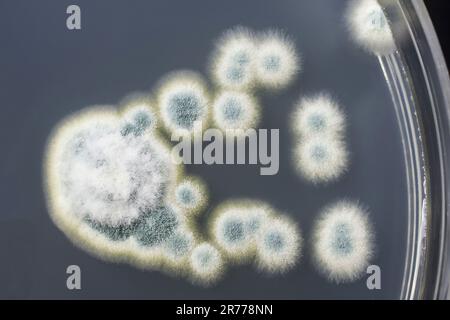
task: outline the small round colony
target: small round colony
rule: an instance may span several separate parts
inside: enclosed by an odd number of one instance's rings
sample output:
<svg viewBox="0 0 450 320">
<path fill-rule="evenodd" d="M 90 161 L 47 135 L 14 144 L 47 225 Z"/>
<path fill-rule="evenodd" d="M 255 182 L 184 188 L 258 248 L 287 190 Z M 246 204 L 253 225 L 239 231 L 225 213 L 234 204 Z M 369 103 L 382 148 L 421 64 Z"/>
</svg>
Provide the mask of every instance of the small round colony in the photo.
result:
<svg viewBox="0 0 450 320">
<path fill-rule="evenodd" d="M 157 140 L 142 136 L 128 135 L 124 136 L 121 132 L 121 121 L 111 109 L 92 108 L 72 118 L 59 128 L 50 143 L 49 151 L 47 155 L 47 176 L 51 197 L 63 211 L 81 219 L 87 219 L 96 224 L 114 227 L 121 226 L 125 228 L 141 217 L 142 213 L 156 208 L 164 195 L 164 186 L 171 181 L 175 172 L 171 165 L 169 152 Z"/>
<path fill-rule="evenodd" d="M 231 258 L 243 258 L 249 254 L 252 247 L 252 243 L 251 238 L 246 231 L 245 209 L 233 206 L 223 208 L 217 213 L 212 226 L 212 234 L 218 246 L 226 252 Z"/>
<path fill-rule="evenodd" d="M 259 121 L 259 107 L 254 97 L 246 93 L 234 91 L 224 91 L 218 95 L 213 104 L 213 119 L 217 127 L 223 130 L 232 130 L 239 129 L 244 131 L 250 128 L 255 128 Z"/>
<path fill-rule="evenodd" d="M 285 219 L 279 218 L 274 218 L 263 225 L 256 239 L 258 267 L 262 270 L 272 273 L 279 273 L 284 272 L 293 267 L 297 261 L 301 253 L 301 238 L 297 229 L 293 223 Z"/>
<path fill-rule="evenodd" d="M 208 243 L 203 243 L 198 245 L 192 250 L 190 258 L 190 263 L 192 272 L 195 279 L 207 284 L 217 280 L 220 276 L 223 270 L 223 260 L 219 251 L 215 247 Z"/>
<path fill-rule="evenodd" d="M 193 133 L 196 123 L 205 126 L 209 115 L 209 100 L 206 87 L 201 77 L 193 72 L 178 72 L 168 76 L 160 88 L 157 101 L 161 119 L 166 128 L 171 132 L 184 135 Z"/>
<path fill-rule="evenodd" d="M 126 136 L 130 134 L 137 136 L 144 134 L 145 132 L 153 130 L 156 126 L 157 121 L 156 120 L 157 117 L 150 102 L 142 99 L 127 104 L 124 109 L 123 114 L 123 119 L 122 121 L 123 125 L 121 131 L 122 135 Z"/>
<path fill-rule="evenodd" d="M 280 32 L 276 31 L 272 31 L 262 36 L 258 43 L 257 52 L 257 56 L 255 65 L 256 77 L 259 84 L 270 89 L 278 89 L 286 87 L 290 83 L 292 82 L 295 76 L 300 70 L 300 60 L 293 43 L 285 36 Z"/>
<path fill-rule="evenodd" d="M 388 55 L 394 52 L 396 49 L 395 43 L 392 31 L 388 20 L 383 9 L 380 5 L 377 0 L 354 0 L 351 4 L 348 11 L 348 25 L 355 42 L 367 50 L 377 55 Z"/>
<path fill-rule="evenodd" d="M 211 62 L 211 72 L 213 80 L 217 85 L 225 89 L 240 90 L 249 89 L 254 86 L 255 76 L 254 66 L 256 54 L 255 38 L 252 32 L 245 28 L 240 27 L 227 31 L 223 37 L 219 40 Z"/>
<path fill-rule="evenodd" d="M 342 201 L 325 209 L 315 227 L 313 240 L 314 248 L 314 257 L 320 269 L 329 279 L 338 283 L 352 281 L 357 279 L 363 274 L 369 263 L 373 255 L 373 237 L 371 228 L 369 224 L 367 213 L 355 203 Z"/>
<path fill-rule="evenodd" d="M 326 137 L 338 139 L 342 138 L 345 127 L 345 117 L 338 104 L 327 95 L 323 95 L 313 96 L 315 97 L 302 98 L 296 105 L 292 124 L 294 132 L 299 135 L 302 139 L 306 139 L 314 137 Z"/>
<path fill-rule="evenodd" d="M 187 213 L 191 213 L 198 212 L 202 209 L 207 202 L 207 197 L 206 188 L 204 184 L 200 179 L 196 178 L 185 178 L 175 186 L 174 195 L 174 199 L 176 207 L 177 206 Z"/>
<path fill-rule="evenodd" d="M 303 141 L 296 147 L 294 160 L 298 171 L 305 179 L 314 183 L 325 183 L 334 181 L 340 177 L 346 170 L 348 166 L 348 153 L 346 149 L 345 143 L 338 139 L 334 139 L 318 137 Z"/>
</svg>

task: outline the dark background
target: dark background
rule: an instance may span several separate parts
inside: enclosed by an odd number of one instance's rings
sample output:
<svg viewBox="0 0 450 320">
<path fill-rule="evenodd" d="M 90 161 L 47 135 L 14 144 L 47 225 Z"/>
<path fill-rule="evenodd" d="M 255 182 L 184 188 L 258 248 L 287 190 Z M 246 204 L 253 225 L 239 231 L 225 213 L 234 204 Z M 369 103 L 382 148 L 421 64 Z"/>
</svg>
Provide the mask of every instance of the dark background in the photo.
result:
<svg viewBox="0 0 450 320">
<path fill-rule="evenodd" d="M 425 2 L 439 38 L 447 63 L 447 66 L 450 65 L 450 1 L 444 0 L 429 0 Z"/>
</svg>

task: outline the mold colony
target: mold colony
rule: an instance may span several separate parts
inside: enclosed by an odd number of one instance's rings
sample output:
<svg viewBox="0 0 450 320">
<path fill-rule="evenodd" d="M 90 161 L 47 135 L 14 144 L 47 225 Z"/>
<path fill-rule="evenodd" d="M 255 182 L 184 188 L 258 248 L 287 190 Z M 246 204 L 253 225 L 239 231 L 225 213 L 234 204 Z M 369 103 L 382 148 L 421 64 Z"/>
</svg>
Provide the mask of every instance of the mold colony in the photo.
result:
<svg viewBox="0 0 450 320">
<path fill-rule="evenodd" d="M 173 133 L 188 135 L 192 133 L 196 120 L 223 130 L 256 128 L 259 122 L 262 109 L 254 95 L 255 89 L 281 90 L 289 85 L 301 69 L 300 58 L 291 40 L 277 30 L 256 34 L 245 28 L 236 28 L 229 31 L 219 40 L 211 60 L 211 75 L 216 91 L 211 94 L 203 77 L 192 71 L 175 72 L 164 78 L 154 93 L 155 101 L 140 96 L 119 109 L 112 107 L 91 107 L 69 117 L 56 127 L 49 140 L 45 157 L 45 183 L 50 214 L 57 226 L 77 244 L 99 257 L 112 261 L 126 262 L 136 266 L 183 274 L 196 283 L 208 285 L 218 281 L 228 264 L 253 263 L 260 272 L 276 274 L 286 272 L 295 266 L 304 251 L 302 237 L 297 223 L 287 215 L 281 214 L 267 203 L 253 200 L 233 200 L 219 205 L 209 218 L 209 234 L 198 233 L 194 219 L 205 210 L 208 200 L 207 185 L 197 177 L 185 176 L 182 165 L 175 164 L 170 157 L 170 148 L 165 135 Z M 294 167 L 303 179 L 317 185 L 329 184 L 343 176 L 349 166 L 349 155 L 345 137 L 346 121 L 343 109 L 327 93 L 300 98 L 294 107 L 291 123 L 294 138 L 293 155 Z M 320 271 L 329 279 L 338 283 L 356 280 L 361 276 L 373 256 L 374 238 L 367 212 L 355 203 L 342 201 L 324 209 L 316 223 L 313 234 L 313 257 Z M 393 51 L 394 47 L 389 25 L 383 11 L 376 1 L 362 0 L 351 6 L 349 20 L 354 39 L 362 46 L 378 55 Z"/>
</svg>

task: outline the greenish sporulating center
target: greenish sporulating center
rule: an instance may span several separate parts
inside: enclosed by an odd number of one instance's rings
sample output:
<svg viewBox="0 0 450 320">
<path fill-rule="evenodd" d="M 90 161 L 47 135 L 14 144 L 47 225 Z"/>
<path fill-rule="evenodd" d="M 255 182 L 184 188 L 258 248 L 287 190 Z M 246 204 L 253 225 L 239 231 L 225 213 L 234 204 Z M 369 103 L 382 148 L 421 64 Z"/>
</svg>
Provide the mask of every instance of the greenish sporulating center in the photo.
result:
<svg viewBox="0 0 450 320">
<path fill-rule="evenodd" d="M 189 250 L 189 240 L 187 237 L 180 233 L 175 233 L 168 239 L 167 244 L 168 249 L 176 256 L 182 256 L 186 254 Z"/>
<path fill-rule="evenodd" d="M 285 240 L 283 236 L 278 232 L 272 231 L 267 234 L 264 239 L 265 247 L 272 251 L 279 251 L 283 249 L 284 248 Z"/>
<path fill-rule="evenodd" d="M 239 120 L 241 118 L 242 114 L 242 107 L 239 102 L 235 99 L 233 98 L 228 99 L 223 107 L 223 115 L 226 120 L 230 122 L 235 122 Z"/>
<path fill-rule="evenodd" d="M 326 126 L 326 121 L 324 117 L 318 114 L 312 114 L 308 119 L 308 123 L 310 128 L 316 132 L 319 132 L 324 130 Z"/>
<path fill-rule="evenodd" d="M 324 146 L 320 145 L 317 145 L 313 147 L 311 151 L 311 157 L 316 161 L 320 162 L 324 161 L 327 157 L 327 152 Z"/>
<path fill-rule="evenodd" d="M 201 116 L 203 110 L 202 109 L 201 103 L 196 95 L 190 92 L 176 94 L 170 99 L 168 109 L 170 119 L 179 127 L 189 130 L 193 128 L 194 122 L 199 120 Z"/>
<path fill-rule="evenodd" d="M 179 202 L 185 205 L 190 205 L 194 203 L 196 199 L 194 192 L 190 188 L 186 187 L 180 187 L 177 194 L 177 198 Z"/>
<path fill-rule="evenodd" d="M 334 253 L 340 256 L 346 256 L 352 253 L 353 249 L 353 243 L 351 235 L 351 230 L 346 223 L 339 223 L 334 227 L 334 231 L 333 238 L 331 244 Z"/>
<path fill-rule="evenodd" d="M 150 116 L 145 112 L 142 111 L 137 113 L 134 117 L 132 122 L 129 122 L 124 125 L 121 131 L 122 136 L 126 136 L 130 134 L 134 134 L 134 136 L 138 136 L 142 135 L 145 131 L 147 129 L 151 126 L 152 122 L 152 120 Z"/>
<path fill-rule="evenodd" d="M 201 252 L 198 256 L 199 261 L 201 266 L 203 267 L 207 267 L 210 263 L 211 262 L 212 256 L 210 252 L 204 251 L 206 252 Z"/>
<path fill-rule="evenodd" d="M 153 246 L 162 242 L 170 238 L 174 234 L 175 230 L 178 225 L 178 220 L 175 213 L 169 207 L 160 207 L 146 214 L 138 226 L 136 230 L 136 238 L 140 244 L 147 246 Z"/>
<path fill-rule="evenodd" d="M 280 67 L 281 61 L 280 57 L 275 55 L 271 55 L 264 58 L 264 66 L 267 71 L 274 72 L 278 71 Z"/>
<path fill-rule="evenodd" d="M 387 21 L 384 12 L 381 10 L 374 10 L 369 13 L 369 14 L 367 18 L 369 22 L 370 26 L 371 31 L 380 31 L 384 30 L 387 24 Z"/>
<path fill-rule="evenodd" d="M 244 227 L 242 221 L 238 220 L 232 219 L 225 222 L 223 228 L 223 233 L 226 241 L 233 243 L 241 241 L 244 239 Z"/>
</svg>

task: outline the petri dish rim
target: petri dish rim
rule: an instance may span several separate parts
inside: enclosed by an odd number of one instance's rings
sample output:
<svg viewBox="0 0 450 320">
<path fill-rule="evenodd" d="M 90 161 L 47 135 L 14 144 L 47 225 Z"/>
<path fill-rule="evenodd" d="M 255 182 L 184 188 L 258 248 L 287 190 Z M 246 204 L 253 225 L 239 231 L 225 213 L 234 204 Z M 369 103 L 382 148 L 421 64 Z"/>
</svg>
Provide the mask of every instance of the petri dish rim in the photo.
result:
<svg viewBox="0 0 450 320">
<path fill-rule="evenodd" d="M 387 1 L 380 1 L 386 8 L 387 15 L 393 23 L 394 35 L 397 41 L 398 51 L 390 56 L 380 57 L 379 60 L 391 92 L 402 136 L 408 185 L 408 205 L 409 209 L 407 253 L 401 299 L 450 299 L 450 241 L 449 236 L 450 228 L 449 209 L 450 161 L 449 157 L 450 143 L 450 81 L 447 68 L 438 39 L 424 3 L 420 0 L 400 0 L 394 3 Z"/>
</svg>

